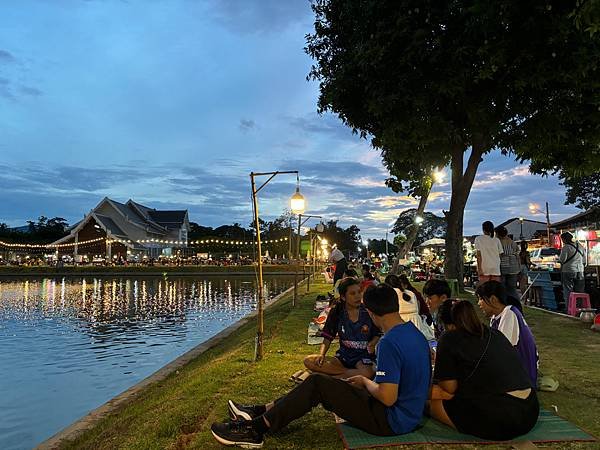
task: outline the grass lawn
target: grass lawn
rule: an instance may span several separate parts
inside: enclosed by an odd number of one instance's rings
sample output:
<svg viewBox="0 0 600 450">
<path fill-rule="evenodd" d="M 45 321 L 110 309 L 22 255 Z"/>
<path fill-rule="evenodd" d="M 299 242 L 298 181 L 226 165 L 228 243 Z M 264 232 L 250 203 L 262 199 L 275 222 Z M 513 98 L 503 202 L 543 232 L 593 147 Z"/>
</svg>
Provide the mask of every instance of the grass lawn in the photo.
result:
<svg viewBox="0 0 600 450">
<path fill-rule="evenodd" d="M 302 360 L 305 355 L 317 351 L 318 347 L 305 345 L 307 324 L 314 315 L 312 311 L 315 296 L 326 291 L 331 285 L 311 284 L 311 293 L 301 297 L 299 306 L 292 310 L 289 297 L 266 311 L 265 359 L 259 363 L 252 362 L 255 321 L 250 322 L 226 342 L 220 344 L 162 382 L 147 389 L 133 401 L 102 421 L 76 441 L 62 445 L 62 449 L 200 449 L 221 448 L 209 432 L 210 423 L 227 418 L 226 401 L 230 398 L 246 403 L 264 403 L 284 394 L 294 386 L 287 378 L 302 367 Z M 541 403 L 546 408 L 556 405 L 561 415 L 595 435 L 600 437 L 600 333 L 594 333 L 577 321 L 557 317 L 544 312 L 527 310 L 526 317 L 537 339 L 543 372 L 554 375 L 562 384 L 556 393 L 540 393 Z M 293 423 L 280 433 L 266 438 L 264 449 L 329 449 L 342 448 L 331 414 L 318 407 L 311 413 Z M 599 444 L 574 443 L 565 445 L 548 444 L 548 448 L 588 449 L 599 448 Z M 404 446 L 399 448 L 445 448 L 476 449 L 475 445 L 453 446 Z M 507 445 L 484 447 L 489 450 L 511 448 Z"/>
</svg>

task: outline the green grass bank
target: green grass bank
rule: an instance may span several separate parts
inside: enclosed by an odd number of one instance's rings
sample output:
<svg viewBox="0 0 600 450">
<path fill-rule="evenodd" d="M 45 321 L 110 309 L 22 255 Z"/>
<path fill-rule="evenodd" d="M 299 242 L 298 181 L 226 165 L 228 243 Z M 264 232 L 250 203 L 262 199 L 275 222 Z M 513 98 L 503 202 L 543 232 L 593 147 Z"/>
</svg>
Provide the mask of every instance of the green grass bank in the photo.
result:
<svg viewBox="0 0 600 450">
<path fill-rule="evenodd" d="M 210 423 L 227 417 L 226 401 L 230 398 L 246 403 L 257 403 L 269 401 L 287 392 L 294 386 L 288 379 L 289 375 L 301 368 L 304 355 L 317 351 L 317 347 L 305 344 L 307 323 L 314 314 L 312 310 L 315 296 L 326 291 L 331 285 L 311 284 L 311 292 L 307 294 L 302 286 L 299 306 L 292 309 L 290 296 L 285 297 L 267 311 L 265 317 L 265 359 L 259 363 L 252 362 L 255 319 L 238 329 L 230 338 L 217 345 L 162 381 L 144 390 L 130 402 L 119 408 L 77 439 L 62 445 L 61 449 L 201 449 L 221 448 L 214 440 L 209 430 Z M 600 333 L 591 332 L 588 326 L 576 321 L 543 312 L 528 309 L 525 316 L 537 339 L 543 372 L 554 375 L 562 384 L 556 393 L 540 393 L 541 404 L 547 409 L 556 404 L 559 414 L 596 436 L 600 436 Z M 335 429 L 331 414 L 318 407 L 311 413 L 291 425 L 280 433 L 266 438 L 264 449 L 328 449 L 343 448 Z M 598 443 L 574 443 L 565 445 L 549 444 L 545 448 L 596 449 L 600 447 Z M 476 445 L 448 446 L 409 446 L 413 449 L 439 448 L 476 449 Z M 485 446 L 489 450 L 510 448 L 510 445 Z"/>
</svg>

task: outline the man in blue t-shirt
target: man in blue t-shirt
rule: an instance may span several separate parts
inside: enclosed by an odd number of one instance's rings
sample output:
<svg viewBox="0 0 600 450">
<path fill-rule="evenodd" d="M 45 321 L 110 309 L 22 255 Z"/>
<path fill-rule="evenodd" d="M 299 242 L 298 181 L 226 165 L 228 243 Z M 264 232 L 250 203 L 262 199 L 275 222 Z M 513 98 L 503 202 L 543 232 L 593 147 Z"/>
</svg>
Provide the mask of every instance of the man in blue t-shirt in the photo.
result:
<svg viewBox="0 0 600 450">
<path fill-rule="evenodd" d="M 341 380 L 322 374 L 312 374 L 301 384 L 286 395 L 266 405 L 243 406 L 229 400 L 228 405 L 231 421 L 224 423 L 213 423 L 210 430 L 217 441 L 225 445 L 238 445 L 250 448 L 262 447 L 264 434 L 279 430 L 294 420 L 301 417 L 319 404 L 338 415 L 354 426 L 372 434 L 385 436 L 406 433 L 414 430 L 421 420 L 429 390 L 431 374 L 429 346 L 423 335 L 412 323 L 403 321 L 398 312 L 398 297 L 395 290 L 385 283 L 365 290 L 363 301 L 375 325 L 385 333 L 378 346 L 376 376 L 374 381 L 360 375 Z"/>
</svg>

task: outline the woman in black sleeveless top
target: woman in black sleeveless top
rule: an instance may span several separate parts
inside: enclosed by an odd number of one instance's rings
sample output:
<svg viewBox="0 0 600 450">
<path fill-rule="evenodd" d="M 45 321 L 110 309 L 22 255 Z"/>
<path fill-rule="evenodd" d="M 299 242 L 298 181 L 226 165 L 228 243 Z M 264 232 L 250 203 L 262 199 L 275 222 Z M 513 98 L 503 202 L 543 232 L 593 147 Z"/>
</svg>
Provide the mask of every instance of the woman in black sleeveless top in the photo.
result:
<svg viewBox="0 0 600 450">
<path fill-rule="evenodd" d="M 534 389 L 517 353 L 502 333 L 484 326 L 477 317 L 474 307 L 470 302 L 448 300 L 438 310 L 438 317 L 444 324 L 447 330 L 441 337 L 438 344 L 435 366 L 434 379 L 437 384 L 432 389 L 430 408 L 432 417 L 464 433 L 491 440 L 509 440 L 529 432 L 537 421 L 539 410 L 538 400 Z"/>
</svg>

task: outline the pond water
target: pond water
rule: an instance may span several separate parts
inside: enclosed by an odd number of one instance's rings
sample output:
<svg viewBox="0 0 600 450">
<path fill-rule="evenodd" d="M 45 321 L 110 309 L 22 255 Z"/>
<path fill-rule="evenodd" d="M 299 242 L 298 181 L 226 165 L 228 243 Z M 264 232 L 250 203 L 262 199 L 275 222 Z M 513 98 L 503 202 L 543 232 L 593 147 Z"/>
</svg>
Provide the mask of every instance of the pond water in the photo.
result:
<svg viewBox="0 0 600 450">
<path fill-rule="evenodd" d="M 0 449 L 6 450 L 31 448 L 94 409 L 254 310 L 256 303 L 256 280 L 252 277 L 195 277 L 61 278 L 0 279 Z M 265 297 L 272 297 L 293 285 L 293 276 L 265 277 Z"/>
</svg>

